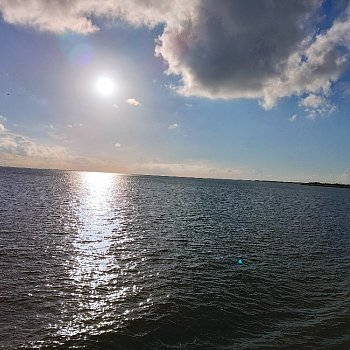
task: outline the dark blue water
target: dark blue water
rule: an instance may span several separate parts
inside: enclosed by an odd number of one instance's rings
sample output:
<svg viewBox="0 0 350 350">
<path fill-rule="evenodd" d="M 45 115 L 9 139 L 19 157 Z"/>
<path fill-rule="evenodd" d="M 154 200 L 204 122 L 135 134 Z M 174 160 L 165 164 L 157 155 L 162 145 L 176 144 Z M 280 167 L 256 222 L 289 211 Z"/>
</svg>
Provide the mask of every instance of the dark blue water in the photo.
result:
<svg viewBox="0 0 350 350">
<path fill-rule="evenodd" d="M 350 189 L 311 187 L 292 184 L 116 175 L 112 174 L 0 168 L 0 347 L 4 349 L 31 348 L 59 349 L 350 349 Z"/>
</svg>

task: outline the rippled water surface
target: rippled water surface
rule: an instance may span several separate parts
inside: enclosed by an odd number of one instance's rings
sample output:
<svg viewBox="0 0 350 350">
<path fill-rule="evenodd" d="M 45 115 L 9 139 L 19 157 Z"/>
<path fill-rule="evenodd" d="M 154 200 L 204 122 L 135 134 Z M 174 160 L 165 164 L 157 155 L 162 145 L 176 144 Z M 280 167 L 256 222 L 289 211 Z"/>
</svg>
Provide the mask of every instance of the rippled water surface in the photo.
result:
<svg viewBox="0 0 350 350">
<path fill-rule="evenodd" d="M 0 168 L 0 347 L 4 349 L 30 348 L 59 349 L 211 349 L 350 349 L 350 189 L 312 187 L 290 184 L 119 175 L 115 174 Z"/>
</svg>

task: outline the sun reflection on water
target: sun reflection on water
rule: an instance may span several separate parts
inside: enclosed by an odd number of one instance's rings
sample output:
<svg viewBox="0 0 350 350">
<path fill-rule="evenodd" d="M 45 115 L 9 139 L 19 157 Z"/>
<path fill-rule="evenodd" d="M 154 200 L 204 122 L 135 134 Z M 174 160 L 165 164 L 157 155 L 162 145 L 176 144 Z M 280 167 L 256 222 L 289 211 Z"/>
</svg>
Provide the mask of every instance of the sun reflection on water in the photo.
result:
<svg viewBox="0 0 350 350">
<path fill-rule="evenodd" d="M 93 334 L 100 327 L 107 326 L 110 321 L 111 305 L 117 301 L 123 299 L 128 292 L 128 288 L 116 286 L 112 288 L 114 279 L 118 280 L 119 268 L 118 263 L 111 249 L 112 245 L 119 242 L 115 237 L 122 219 L 122 210 L 118 210 L 122 204 L 122 179 L 119 175 L 107 173 L 80 173 L 77 179 L 77 189 L 80 195 L 79 201 L 75 208 L 79 223 L 79 229 L 72 242 L 73 254 L 69 273 L 74 292 L 71 298 L 71 306 L 67 305 L 65 312 L 70 313 L 69 307 L 74 310 L 75 317 L 70 317 L 69 322 L 61 328 L 60 334 L 69 337 L 82 333 Z"/>
<path fill-rule="evenodd" d="M 69 283 L 65 287 L 60 321 L 55 326 L 57 336 L 65 342 L 70 339 L 80 339 L 88 336 L 97 335 L 115 329 L 147 312 L 154 304 L 151 293 L 144 291 L 147 277 L 148 266 L 145 261 L 145 254 L 144 237 L 139 225 L 134 223 L 135 217 L 134 210 L 135 200 L 132 180 L 127 176 L 105 173 L 73 173 L 70 206 L 77 223 L 74 232 L 67 237 L 67 248 L 70 253 L 70 257 L 65 263 Z"/>
<path fill-rule="evenodd" d="M 72 272 L 72 278 L 78 282 L 82 283 L 86 280 L 91 287 L 96 287 L 108 278 L 112 278 L 112 274 L 105 274 L 107 268 L 112 265 L 113 256 L 107 254 L 112 243 L 113 229 L 118 222 L 118 218 L 112 217 L 112 205 L 115 194 L 116 179 L 114 174 L 104 173 L 81 173 L 81 190 L 82 196 L 79 211 L 80 227 L 79 234 L 76 240 L 73 244 L 76 252 L 76 268 Z"/>
</svg>

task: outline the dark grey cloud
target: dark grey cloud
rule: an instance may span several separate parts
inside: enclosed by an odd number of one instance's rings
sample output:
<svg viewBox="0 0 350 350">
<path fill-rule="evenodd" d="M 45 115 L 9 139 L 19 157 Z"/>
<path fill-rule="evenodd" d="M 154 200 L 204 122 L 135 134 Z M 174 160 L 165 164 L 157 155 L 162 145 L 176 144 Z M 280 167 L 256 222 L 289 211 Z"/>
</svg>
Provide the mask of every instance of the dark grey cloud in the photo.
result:
<svg viewBox="0 0 350 350">
<path fill-rule="evenodd" d="M 294 1 L 272 1 L 250 0 L 241 1 L 223 0 L 218 2 L 206 1 L 201 3 L 198 22 L 193 26 L 194 35 L 197 39 L 183 58 L 184 65 L 190 67 L 193 78 L 199 86 L 207 86 L 209 92 L 213 95 L 217 94 L 230 95 L 230 91 L 239 90 L 238 95 L 258 95 L 267 80 L 283 73 L 288 57 L 298 46 L 305 35 L 305 21 L 316 8 L 317 2 L 300 0 Z"/>
<path fill-rule="evenodd" d="M 290 1 L 278 0 L 253 0 L 237 1 L 227 0 L 215 1 L 205 0 L 200 2 L 197 11 L 197 17 L 187 22 L 181 29 L 168 27 L 160 38 L 157 51 L 169 64 L 169 71 L 183 76 L 183 87 L 182 92 L 187 95 L 197 95 L 215 98 L 262 97 L 262 92 L 264 88 L 271 80 L 284 74 L 290 55 L 297 50 L 310 30 L 306 24 L 320 5 L 320 1 L 316 0 L 305 1 L 301 0 Z"/>
</svg>

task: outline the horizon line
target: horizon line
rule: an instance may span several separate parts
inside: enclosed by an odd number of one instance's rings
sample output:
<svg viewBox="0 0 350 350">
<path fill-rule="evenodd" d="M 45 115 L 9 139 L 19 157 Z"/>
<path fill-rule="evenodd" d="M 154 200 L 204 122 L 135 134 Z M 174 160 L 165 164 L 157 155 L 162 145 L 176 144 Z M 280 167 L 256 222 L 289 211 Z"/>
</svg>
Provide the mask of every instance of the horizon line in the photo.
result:
<svg viewBox="0 0 350 350">
<path fill-rule="evenodd" d="M 240 181 L 259 182 L 280 183 L 293 184 L 306 185 L 325 186 L 329 185 L 334 186 L 343 186 L 347 188 L 350 187 L 350 183 L 345 183 L 339 182 L 333 183 L 329 182 L 311 181 L 306 182 L 304 181 L 292 181 L 280 180 L 244 179 L 217 178 L 207 177 L 186 176 L 174 175 L 148 174 L 143 174 L 133 173 L 129 174 L 110 171 L 92 170 L 63 169 L 55 168 L 40 168 L 20 166 L 12 166 L 0 165 L 0 168 L 29 169 L 27 170 L 48 170 L 57 171 L 89 173 L 98 173 L 113 174 L 123 176 L 139 176 L 162 177 L 176 178 L 193 179 L 215 180 L 232 181 Z"/>
</svg>

